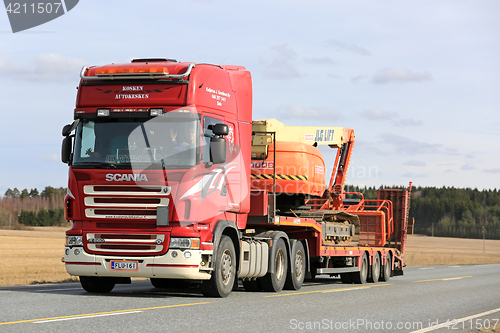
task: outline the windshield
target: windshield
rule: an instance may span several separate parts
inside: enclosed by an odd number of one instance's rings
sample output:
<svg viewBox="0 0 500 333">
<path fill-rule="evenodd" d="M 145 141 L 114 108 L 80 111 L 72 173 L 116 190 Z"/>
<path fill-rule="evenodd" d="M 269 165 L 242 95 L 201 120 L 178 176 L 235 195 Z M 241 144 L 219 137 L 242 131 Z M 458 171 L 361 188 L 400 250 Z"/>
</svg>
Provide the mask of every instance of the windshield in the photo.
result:
<svg viewBox="0 0 500 333">
<path fill-rule="evenodd" d="M 73 167 L 90 168 L 120 168 L 124 169 L 173 168 L 192 167 L 198 163 L 201 157 L 199 153 L 200 133 L 200 119 L 189 114 L 185 116 L 177 113 L 172 116 L 161 116 L 151 119 L 135 119 L 131 118 L 123 119 L 84 120 L 80 122 L 77 128 L 73 159 Z"/>
</svg>

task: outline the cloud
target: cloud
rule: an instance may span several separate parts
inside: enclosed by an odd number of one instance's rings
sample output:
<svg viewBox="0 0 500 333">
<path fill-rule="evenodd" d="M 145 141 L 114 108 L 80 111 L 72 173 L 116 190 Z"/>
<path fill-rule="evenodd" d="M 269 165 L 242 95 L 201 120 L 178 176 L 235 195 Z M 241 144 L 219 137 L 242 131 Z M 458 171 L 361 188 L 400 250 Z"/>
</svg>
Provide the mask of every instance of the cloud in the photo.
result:
<svg viewBox="0 0 500 333">
<path fill-rule="evenodd" d="M 409 178 L 420 178 L 427 177 L 427 175 L 423 173 L 419 173 L 417 174 L 409 172 L 405 172 L 407 173 L 402 174 L 402 177 Z"/>
<path fill-rule="evenodd" d="M 424 142 L 421 142 L 408 138 L 390 133 L 388 133 L 379 135 L 383 143 L 394 146 L 395 153 L 405 155 L 430 154 L 435 154 L 456 155 L 458 151 L 445 147 L 441 144 L 432 144 Z"/>
<path fill-rule="evenodd" d="M 420 82 L 433 80 L 431 74 L 427 72 L 420 73 L 412 72 L 411 70 L 403 68 L 385 68 L 380 70 L 372 76 L 372 82 L 376 84 L 384 84 L 393 82 L 397 83 Z"/>
<path fill-rule="evenodd" d="M 398 119 L 394 120 L 394 124 L 398 126 L 419 126 L 423 125 L 423 121 L 421 120 L 417 120 L 410 118 L 405 118 L 403 119 Z"/>
<path fill-rule="evenodd" d="M 365 118 L 369 120 L 385 120 L 392 119 L 399 116 L 395 113 L 376 109 L 372 110 L 367 110 L 359 111 L 358 114 Z"/>
<path fill-rule="evenodd" d="M 305 60 L 304 61 L 308 63 L 323 65 L 333 64 L 337 63 L 334 60 L 329 57 L 307 57 L 303 59 Z"/>
<path fill-rule="evenodd" d="M 330 39 L 325 42 L 326 46 L 330 47 L 334 47 L 339 51 L 346 51 L 352 53 L 353 53 L 364 56 L 371 56 L 371 54 L 368 50 L 364 48 L 354 44 L 350 44 L 334 39 Z"/>
<path fill-rule="evenodd" d="M 466 164 L 461 166 L 460 169 L 461 170 L 467 171 L 471 170 L 475 170 L 476 169 L 472 164 L 468 163 Z"/>
<path fill-rule="evenodd" d="M 336 120 L 340 120 L 344 119 L 343 115 L 339 112 L 331 108 L 315 107 L 305 107 L 298 105 L 287 104 L 289 105 L 282 105 L 277 108 L 277 112 L 279 116 L 285 118 L 308 119 L 315 119 L 322 120 L 327 119 Z"/>
<path fill-rule="evenodd" d="M 341 78 L 341 76 L 339 75 L 334 74 L 330 73 L 329 74 L 328 72 L 327 77 L 337 79 Z"/>
<path fill-rule="evenodd" d="M 411 118 L 401 118 L 397 113 L 381 110 L 375 109 L 370 110 L 366 110 L 358 111 L 357 113 L 368 120 L 373 121 L 391 121 L 394 125 L 399 126 L 419 126 L 423 124 L 423 120 L 415 120 Z"/>
<path fill-rule="evenodd" d="M 367 78 L 367 76 L 365 75 L 359 75 L 354 77 L 353 78 L 352 76 L 351 81 L 353 84 L 357 84 L 364 83 L 363 80 L 364 82 Z"/>
<path fill-rule="evenodd" d="M 500 168 L 496 168 L 492 169 L 484 169 L 483 171 L 487 173 L 493 173 L 495 174 L 500 173 Z"/>
<path fill-rule="evenodd" d="M 413 160 L 409 160 L 411 161 L 404 162 L 403 165 L 414 166 L 426 166 L 426 162 L 419 161 Z"/>
<path fill-rule="evenodd" d="M 54 81 L 64 79 L 74 79 L 78 74 L 81 69 L 86 63 L 86 61 L 78 58 L 68 57 L 58 54 L 52 54 L 42 53 L 34 56 L 29 63 L 5 57 L 7 56 L 0 55 L 0 73 L 17 79 L 34 81 Z"/>
<path fill-rule="evenodd" d="M 301 75 L 297 69 L 295 68 L 297 55 L 295 51 L 287 44 L 279 44 L 271 47 L 272 56 L 272 60 L 269 62 L 264 62 L 267 63 L 263 76 L 269 79 L 286 80 L 300 77 Z"/>
<path fill-rule="evenodd" d="M 19 69 L 23 68 L 12 59 L 0 54 L 0 73 L 3 74 L 7 74 L 16 73 Z"/>
</svg>

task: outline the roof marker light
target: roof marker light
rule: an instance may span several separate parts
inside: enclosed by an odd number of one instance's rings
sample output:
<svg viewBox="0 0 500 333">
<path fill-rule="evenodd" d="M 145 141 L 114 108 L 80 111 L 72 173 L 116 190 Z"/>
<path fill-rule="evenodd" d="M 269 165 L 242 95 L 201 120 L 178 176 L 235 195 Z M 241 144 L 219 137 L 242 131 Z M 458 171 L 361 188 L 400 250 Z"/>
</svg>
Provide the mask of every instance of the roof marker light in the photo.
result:
<svg viewBox="0 0 500 333">
<path fill-rule="evenodd" d="M 100 117 L 106 117 L 110 115 L 110 109 L 97 109 L 97 116 Z"/>
<path fill-rule="evenodd" d="M 157 116 L 161 116 L 163 113 L 163 108 L 151 108 L 150 111 L 150 116 L 152 117 Z"/>
<path fill-rule="evenodd" d="M 153 67 L 138 67 L 135 66 L 131 67 L 109 67 L 97 68 L 95 72 L 96 75 L 100 75 L 129 74 L 169 74 L 168 68 L 163 66 Z"/>
</svg>

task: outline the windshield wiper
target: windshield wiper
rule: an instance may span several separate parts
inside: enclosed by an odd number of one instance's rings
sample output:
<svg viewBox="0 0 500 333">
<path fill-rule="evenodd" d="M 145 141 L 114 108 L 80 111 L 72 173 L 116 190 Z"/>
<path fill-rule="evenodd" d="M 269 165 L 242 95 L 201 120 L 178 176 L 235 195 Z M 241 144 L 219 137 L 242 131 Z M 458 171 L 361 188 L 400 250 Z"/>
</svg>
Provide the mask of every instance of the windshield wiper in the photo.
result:
<svg viewBox="0 0 500 333">
<path fill-rule="evenodd" d="M 77 166 L 80 165 L 90 166 L 97 167 L 101 167 L 110 169 L 113 168 L 117 168 L 117 166 L 115 162 L 111 162 L 95 161 L 89 162 L 91 161 L 82 161 L 84 162 L 79 162 L 72 164 Z"/>
</svg>

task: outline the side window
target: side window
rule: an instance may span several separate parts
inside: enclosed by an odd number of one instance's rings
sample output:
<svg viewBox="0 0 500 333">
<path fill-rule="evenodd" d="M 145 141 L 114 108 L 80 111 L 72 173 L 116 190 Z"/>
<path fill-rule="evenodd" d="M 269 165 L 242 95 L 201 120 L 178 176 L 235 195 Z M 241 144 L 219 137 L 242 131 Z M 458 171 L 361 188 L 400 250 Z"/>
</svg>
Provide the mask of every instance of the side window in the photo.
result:
<svg viewBox="0 0 500 333">
<path fill-rule="evenodd" d="M 82 142 L 81 146 L 80 157 L 83 158 L 89 157 L 91 152 L 95 152 L 95 140 L 96 138 L 94 130 L 94 122 L 89 122 L 83 126 L 81 134 L 81 142 Z"/>
<path fill-rule="evenodd" d="M 214 125 L 218 123 L 223 123 L 223 120 L 218 119 L 206 116 L 205 115 L 203 122 L 203 134 L 212 135 L 214 135 L 213 134 L 212 130 L 209 130 L 208 127 L 210 125 Z M 206 163 L 210 162 L 210 137 L 208 136 L 203 136 L 203 162 Z"/>
</svg>

